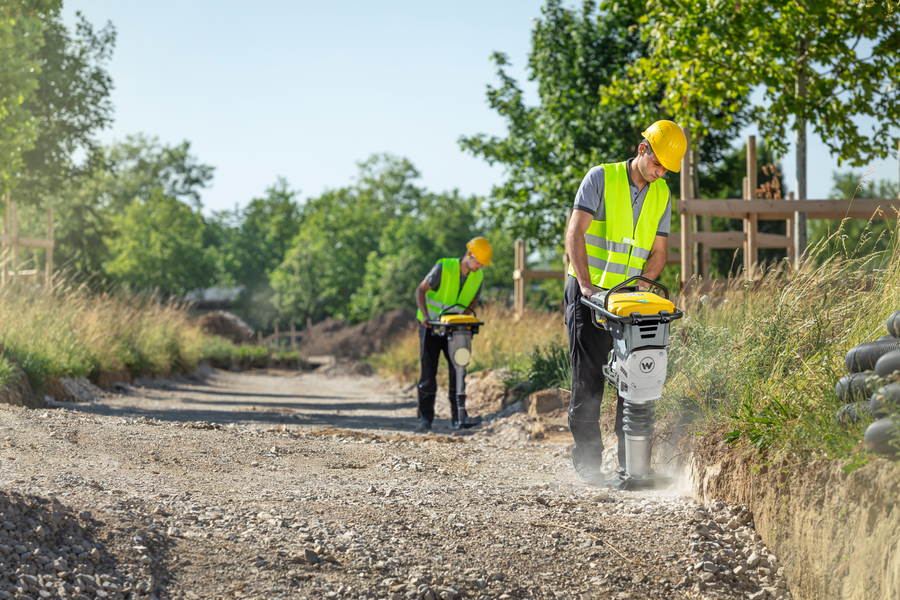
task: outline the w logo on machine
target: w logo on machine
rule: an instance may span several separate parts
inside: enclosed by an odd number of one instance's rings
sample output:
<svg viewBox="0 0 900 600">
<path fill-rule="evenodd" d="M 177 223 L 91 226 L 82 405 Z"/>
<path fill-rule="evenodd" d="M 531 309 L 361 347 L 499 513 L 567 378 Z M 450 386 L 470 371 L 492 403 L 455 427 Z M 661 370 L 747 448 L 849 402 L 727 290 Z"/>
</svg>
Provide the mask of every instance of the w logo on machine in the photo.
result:
<svg viewBox="0 0 900 600">
<path fill-rule="evenodd" d="M 643 373 L 648 373 L 652 372 L 655 366 L 655 361 L 649 357 L 644 357 L 640 362 L 640 368 Z"/>
</svg>

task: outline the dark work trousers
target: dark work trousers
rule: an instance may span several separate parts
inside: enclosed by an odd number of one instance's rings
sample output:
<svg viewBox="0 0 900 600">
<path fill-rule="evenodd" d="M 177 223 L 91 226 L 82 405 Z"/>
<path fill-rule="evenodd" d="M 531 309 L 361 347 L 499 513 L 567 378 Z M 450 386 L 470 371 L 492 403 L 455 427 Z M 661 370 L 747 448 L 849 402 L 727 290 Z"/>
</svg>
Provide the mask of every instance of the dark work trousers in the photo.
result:
<svg viewBox="0 0 900 600">
<path fill-rule="evenodd" d="M 440 356 L 443 352 L 449 366 L 449 397 L 453 422 L 458 421 L 458 410 L 456 396 L 456 374 L 448 353 L 448 345 L 447 338 L 435 335 L 432 329 L 420 326 L 419 331 L 420 342 L 421 374 L 418 389 L 418 418 L 430 422 L 434 421 L 437 386 L 436 378 Z"/>
<path fill-rule="evenodd" d="M 567 279 L 565 290 L 565 321 L 567 329 L 572 369 L 572 391 L 568 415 L 569 425 L 575 444 L 571 454 L 577 471 L 587 468 L 600 467 L 604 448 L 599 423 L 604 388 L 607 384 L 601 368 L 607 364 L 608 356 L 613 347 L 613 340 L 608 331 L 593 326 L 591 310 L 580 302 L 582 295 L 577 281 L 571 274 Z M 615 430 L 618 440 L 618 462 L 620 467 L 625 467 L 625 443 L 623 427 L 623 401 L 616 393 L 617 400 Z"/>
</svg>

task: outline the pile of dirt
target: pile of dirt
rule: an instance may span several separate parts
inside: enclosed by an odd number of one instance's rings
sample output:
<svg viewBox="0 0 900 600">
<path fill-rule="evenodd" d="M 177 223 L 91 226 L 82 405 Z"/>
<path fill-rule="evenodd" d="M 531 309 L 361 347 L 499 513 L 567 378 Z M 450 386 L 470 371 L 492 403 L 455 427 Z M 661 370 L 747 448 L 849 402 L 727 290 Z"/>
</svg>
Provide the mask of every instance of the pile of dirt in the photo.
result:
<svg viewBox="0 0 900 600">
<path fill-rule="evenodd" d="M 254 330 L 238 317 L 230 312 L 224 311 L 214 311 L 201 316 L 197 320 L 198 325 L 209 334 L 221 336 L 236 343 L 241 343 L 251 341 L 254 337 Z"/>
<path fill-rule="evenodd" d="M 313 326 L 304 332 L 298 348 L 300 355 L 305 357 L 331 355 L 336 357 L 356 360 L 383 351 L 387 343 L 395 336 L 416 323 L 415 312 L 409 309 L 398 309 L 377 315 L 369 321 L 350 326 L 343 320 L 329 318 Z"/>
</svg>

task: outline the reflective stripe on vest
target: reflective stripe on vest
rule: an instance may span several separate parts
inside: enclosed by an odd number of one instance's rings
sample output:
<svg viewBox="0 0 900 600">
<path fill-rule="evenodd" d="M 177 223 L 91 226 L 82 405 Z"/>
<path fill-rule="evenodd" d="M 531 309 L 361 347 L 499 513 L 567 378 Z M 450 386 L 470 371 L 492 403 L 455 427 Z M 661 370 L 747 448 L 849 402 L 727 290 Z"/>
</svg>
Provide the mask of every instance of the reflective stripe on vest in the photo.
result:
<svg viewBox="0 0 900 600">
<path fill-rule="evenodd" d="M 461 314 L 473 301 L 483 280 L 483 270 L 470 272 L 460 291 L 460 258 L 446 258 L 438 261 L 441 266 L 441 281 L 438 290 L 430 290 L 426 292 L 426 304 L 429 319 L 437 319 L 446 310 L 445 314 Z M 418 310 L 417 317 L 420 322 L 424 320 L 422 312 Z M 453 306 L 458 304 L 463 306 Z"/>
<path fill-rule="evenodd" d="M 604 195 L 605 221 L 593 220 L 584 236 L 586 246 L 588 267 L 592 283 L 599 288 L 608 289 L 634 276 L 642 273 L 655 239 L 659 224 L 669 200 L 669 192 L 666 183 L 660 179 L 650 184 L 636 226 L 634 222 L 631 196 L 626 162 L 600 165 L 604 168 Z M 574 276 L 574 267 L 570 265 L 568 273 Z"/>
</svg>

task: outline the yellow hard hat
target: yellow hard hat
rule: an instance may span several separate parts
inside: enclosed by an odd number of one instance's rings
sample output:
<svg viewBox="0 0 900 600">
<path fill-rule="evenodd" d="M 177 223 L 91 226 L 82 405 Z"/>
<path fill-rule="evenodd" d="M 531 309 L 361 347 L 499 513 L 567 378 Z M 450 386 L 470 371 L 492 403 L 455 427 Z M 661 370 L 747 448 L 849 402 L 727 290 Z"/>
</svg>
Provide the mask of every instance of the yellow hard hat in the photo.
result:
<svg viewBox="0 0 900 600">
<path fill-rule="evenodd" d="M 681 162 L 687 148 L 687 142 L 684 132 L 676 123 L 666 120 L 661 120 L 652 124 L 642 135 L 649 143 L 654 153 L 663 167 L 668 170 L 676 173 L 680 171 Z"/>
<path fill-rule="evenodd" d="M 467 248 L 480 264 L 488 267 L 491 263 L 492 249 L 488 240 L 483 237 L 475 237 L 466 244 Z"/>
</svg>

